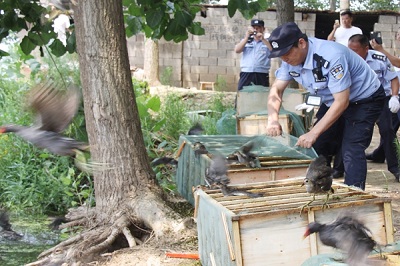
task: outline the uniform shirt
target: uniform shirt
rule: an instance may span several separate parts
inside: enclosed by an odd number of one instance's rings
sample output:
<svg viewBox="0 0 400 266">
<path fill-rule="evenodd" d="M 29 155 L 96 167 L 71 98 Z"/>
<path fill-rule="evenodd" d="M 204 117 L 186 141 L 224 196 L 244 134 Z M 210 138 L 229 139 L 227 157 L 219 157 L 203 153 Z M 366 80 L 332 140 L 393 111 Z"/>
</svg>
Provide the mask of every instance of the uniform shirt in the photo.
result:
<svg viewBox="0 0 400 266">
<path fill-rule="evenodd" d="M 357 27 L 353 26 L 350 28 L 345 28 L 341 26 L 339 27 L 338 27 L 334 34 L 335 42 L 339 43 L 346 46 L 347 48 L 348 44 L 348 41 L 351 36 L 355 34 L 363 34 L 361 29 Z"/>
<path fill-rule="evenodd" d="M 360 56 L 348 48 L 335 42 L 313 38 L 309 38 L 308 44 L 308 53 L 306 58 L 304 64 L 293 66 L 283 61 L 281 66 L 276 72 L 276 78 L 282 80 L 288 81 L 293 79 L 300 84 L 310 92 L 310 94 L 320 96 L 323 103 L 330 107 L 334 100 L 333 94 L 341 92 L 350 87 L 350 102 L 358 101 L 369 97 L 379 88 L 380 84 L 376 74 Z M 323 65 L 321 69 L 322 74 L 320 79 L 313 76 L 313 71 L 316 67 L 316 60 L 314 60 L 314 53 L 323 57 L 324 61 Z"/>
<path fill-rule="evenodd" d="M 391 95 L 392 88 L 391 87 L 391 80 L 392 80 L 397 77 L 397 74 L 394 68 L 385 55 L 377 51 L 371 50 L 369 50 L 367 56 L 365 60 L 370 67 L 374 70 L 378 77 L 382 85 L 385 90 L 385 93 L 387 96 Z"/>
<path fill-rule="evenodd" d="M 241 61 L 240 65 L 241 69 L 241 72 L 250 72 L 265 73 L 269 73 L 270 65 L 270 60 L 268 57 L 270 52 L 267 46 L 261 41 L 254 40 L 250 43 L 246 43 L 242 53 Z"/>
</svg>

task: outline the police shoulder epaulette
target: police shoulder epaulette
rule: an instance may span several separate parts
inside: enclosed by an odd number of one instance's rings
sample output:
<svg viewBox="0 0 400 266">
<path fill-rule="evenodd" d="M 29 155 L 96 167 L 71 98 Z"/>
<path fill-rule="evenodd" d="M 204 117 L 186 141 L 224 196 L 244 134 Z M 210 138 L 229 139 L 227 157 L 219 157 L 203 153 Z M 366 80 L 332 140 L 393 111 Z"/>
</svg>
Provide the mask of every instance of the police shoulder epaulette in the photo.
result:
<svg viewBox="0 0 400 266">
<path fill-rule="evenodd" d="M 375 59 L 383 61 L 386 61 L 386 56 L 385 55 L 377 54 L 372 54 L 372 58 Z"/>
</svg>

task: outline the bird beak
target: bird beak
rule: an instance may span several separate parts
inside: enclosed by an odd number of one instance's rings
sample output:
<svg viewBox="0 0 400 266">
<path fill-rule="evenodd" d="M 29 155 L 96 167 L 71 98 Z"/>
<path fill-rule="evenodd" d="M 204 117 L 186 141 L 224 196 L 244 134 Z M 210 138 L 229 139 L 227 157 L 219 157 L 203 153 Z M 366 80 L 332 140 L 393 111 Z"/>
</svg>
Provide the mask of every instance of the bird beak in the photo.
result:
<svg viewBox="0 0 400 266">
<path fill-rule="evenodd" d="M 3 127 L 1 128 L 0 129 L 0 134 L 7 132 L 5 131 L 7 130 Z"/>
<path fill-rule="evenodd" d="M 310 235 L 310 233 L 309 228 L 307 228 L 303 236 L 303 240 L 304 239 Z"/>
</svg>

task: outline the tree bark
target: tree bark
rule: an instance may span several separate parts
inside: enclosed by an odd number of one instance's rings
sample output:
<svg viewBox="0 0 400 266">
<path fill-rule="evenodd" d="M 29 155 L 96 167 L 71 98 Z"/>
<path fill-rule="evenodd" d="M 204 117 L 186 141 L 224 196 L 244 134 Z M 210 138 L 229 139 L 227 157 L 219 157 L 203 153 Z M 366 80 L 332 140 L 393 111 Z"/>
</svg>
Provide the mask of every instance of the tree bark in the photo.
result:
<svg viewBox="0 0 400 266">
<path fill-rule="evenodd" d="M 279 0 L 276 2 L 277 16 L 278 26 L 288 22 L 294 22 L 294 1 L 292 0 Z"/>
<path fill-rule="evenodd" d="M 150 86 L 156 86 L 161 85 L 161 83 L 159 77 L 159 42 L 148 38 L 145 38 L 145 45 L 144 66 L 144 71 L 146 79 L 148 82 Z"/>
<path fill-rule="evenodd" d="M 71 225 L 79 223 L 87 226 L 87 230 L 75 237 L 63 242 L 40 255 L 41 260 L 36 265 L 45 265 L 62 262 L 89 261 L 116 243 L 121 236 L 125 238 L 126 246 L 141 244 L 130 230 L 133 224 L 150 231 L 150 234 L 160 237 L 176 231 L 177 222 L 171 214 L 171 210 L 162 199 L 162 191 L 156 183 L 155 176 L 151 168 L 145 147 L 131 79 L 122 9 L 122 0 L 80 0 L 74 9 L 77 46 L 79 58 L 85 116 L 91 155 L 94 162 L 104 164 L 102 168 L 94 172 L 94 184 L 96 205 L 95 209 L 82 207 L 71 212 L 67 217 Z"/>
</svg>

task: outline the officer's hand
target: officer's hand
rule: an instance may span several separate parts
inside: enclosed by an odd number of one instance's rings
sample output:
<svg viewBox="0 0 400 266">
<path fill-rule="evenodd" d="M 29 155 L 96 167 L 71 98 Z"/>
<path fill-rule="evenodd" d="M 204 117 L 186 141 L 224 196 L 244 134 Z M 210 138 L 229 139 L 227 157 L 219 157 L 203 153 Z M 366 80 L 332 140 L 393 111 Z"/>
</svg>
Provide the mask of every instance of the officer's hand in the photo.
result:
<svg viewBox="0 0 400 266">
<path fill-rule="evenodd" d="M 389 105 L 388 103 L 389 108 L 392 113 L 397 113 L 399 111 L 400 107 L 399 99 L 398 98 L 400 97 L 396 96 L 392 96 L 389 101 Z"/>
<path fill-rule="evenodd" d="M 269 119 L 267 125 L 267 129 L 266 131 L 268 136 L 278 136 L 282 135 L 282 128 L 278 121 L 271 121 L 270 123 Z"/>
<path fill-rule="evenodd" d="M 371 39 L 370 42 L 369 42 L 372 48 L 377 51 L 381 51 L 383 50 L 383 46 L 377 43 L 375 39 Z"/>
<path fill-rule="evenodd" d="M 306 112 L 311 112 L 314 108 L 314 106 L 306 104 L 307 103 L 304 103 L 300 104 L 296 106 L 295 105 L 295 110 L 299 111 L 300 110 L 306 110 Z"/>
<path fill-rule="evenodd" d="M 254 33 L 254 29 L 250 27 L 249 27 L 246 32 L 246 38 L 247 38 Z"/>
<path fill-rule="evenodd" d="M 299 146 L 305 148 L 311 148 L 313 144 L 314 144 L 317 138 L 314 133 L 312 133 L 311 131 L 307 133 L 300 136 L 296 144 L 296 146 Z"/>
</svg>

